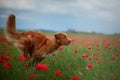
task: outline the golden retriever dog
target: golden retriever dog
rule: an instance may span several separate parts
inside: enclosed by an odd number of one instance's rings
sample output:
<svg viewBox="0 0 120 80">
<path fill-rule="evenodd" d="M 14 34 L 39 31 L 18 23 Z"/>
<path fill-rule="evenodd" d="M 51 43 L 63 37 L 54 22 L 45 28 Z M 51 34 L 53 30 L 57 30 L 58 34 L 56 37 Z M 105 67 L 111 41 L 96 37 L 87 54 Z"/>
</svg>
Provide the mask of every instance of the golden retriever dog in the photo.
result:
<svg viewBox="0 0 120 80">
<path fill-rule="evenodd" d="M 39 32 L 31 31 L 21 32 L 17 32 L 16 29 L 15 15 L 11 14 L 12 15 L 9 15 L 6 25 L 5 32 L 5 36 L 8 40 L 12 41 L 10 40 L 14 41 L 14 45 L 18 48 L 23 51 L 23 54 L 26 59 L 32 59 L 33 61 L 39 59 L 40 61 L 45 58 L 48 54 L 50 54 L 59 48 L 60 46 L 65 45 L 69 45 L 71 43 L 71 39 L 69 38 L 68 38 L 67 34 L 60 32 L 55 34 L 51 37 L 49 37 Z"/>
</svg>

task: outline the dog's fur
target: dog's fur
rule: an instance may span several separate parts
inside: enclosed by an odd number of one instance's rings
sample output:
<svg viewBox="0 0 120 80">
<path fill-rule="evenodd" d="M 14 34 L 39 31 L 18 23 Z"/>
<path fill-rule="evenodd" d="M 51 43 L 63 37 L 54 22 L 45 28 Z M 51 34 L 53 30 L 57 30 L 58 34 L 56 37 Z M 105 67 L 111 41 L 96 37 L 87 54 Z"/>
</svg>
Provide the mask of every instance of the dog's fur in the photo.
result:
<svg viewBox="0 0 120 80">
<path fill-rule="evenodd" d="M 19 49 L 23 51 L 23 54 L 26 59 L 29 59 L 30 58 L 34 60 L 39 59 L 41 61 L 43 59 L 49 54 L 56 50 L 62 45 L 69 45 L 71 42 L 71 38 L 70 40 L 67 36 L 67 34 L 60 32 L 61 33 L 56 33 L 54 36 L 50 37 L 47 36 L 41 33 L 33 31 L 19 32 L 16 31 L 16 26 L 15 17 L 12 13 L 11 15 L 9 15 L 6 25 L 5 32 L 5 37 L 9 40 L 10 40 L 14 41 L 14 45 L 19 48 Z"/>
</svg>

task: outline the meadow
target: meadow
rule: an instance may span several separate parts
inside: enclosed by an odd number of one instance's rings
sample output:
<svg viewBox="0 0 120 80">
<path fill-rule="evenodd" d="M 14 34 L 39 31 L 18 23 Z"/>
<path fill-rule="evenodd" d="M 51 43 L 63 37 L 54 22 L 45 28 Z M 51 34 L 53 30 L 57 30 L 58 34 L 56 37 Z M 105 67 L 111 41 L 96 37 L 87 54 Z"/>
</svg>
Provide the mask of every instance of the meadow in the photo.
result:
<svg viewBox="0 0 120 80">
<path fill-rule="evenodd" d="M 28 60 L 26 61 L 21 51 L 14 46 L 12 42 L 7 41 L 4 37 L 2 33 L 0 36 L 0 80 L 120 80 L 120 36 L 118 35 L 113 35 L 93 34 L 86 34 L 72 33 L 68 33 L 72 40 L 72 44 L 71 44 L 68 46 L 62 46 L 52 55 L 48 57 L 41 62 L 37 64 L 34 64 L 30 65 L 27 63 L 31 62 Z M 50 33 L 44 33 L 48 35 Z"/>
</svg>

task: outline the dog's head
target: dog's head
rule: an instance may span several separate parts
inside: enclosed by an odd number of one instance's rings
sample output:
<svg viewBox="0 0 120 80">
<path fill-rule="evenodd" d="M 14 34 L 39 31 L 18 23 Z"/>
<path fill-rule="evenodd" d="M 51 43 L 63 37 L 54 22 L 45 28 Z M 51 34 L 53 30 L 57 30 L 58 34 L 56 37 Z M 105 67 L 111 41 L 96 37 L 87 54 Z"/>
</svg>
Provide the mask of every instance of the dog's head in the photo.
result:
<svg viewBox="0 0 120 80">
<path fill-rule="evenodd" d="M 55 39 L 58 44 L 63 45 L 69 45 L 71 43 L 71 39 L 69 38 L 68 38 L 67 34 L 60 32 L 55 34 Z"/>
</svg>

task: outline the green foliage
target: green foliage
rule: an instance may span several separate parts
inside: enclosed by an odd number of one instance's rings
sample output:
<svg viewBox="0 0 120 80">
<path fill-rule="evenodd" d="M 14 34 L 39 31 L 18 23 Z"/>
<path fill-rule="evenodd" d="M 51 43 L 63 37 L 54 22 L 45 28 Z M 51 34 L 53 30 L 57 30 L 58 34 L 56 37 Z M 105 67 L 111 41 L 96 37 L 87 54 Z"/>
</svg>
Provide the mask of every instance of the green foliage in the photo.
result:
<svg viewBox="0 0 120 80">
<path fill-rule="evenodd" d="M 110 42 L 110 45 L 112 49 L 108 48 L 106 48 L 105 43 L 102 42 L 94 42 L 94 45 L 90 51 L 88 48 L 88 46 L 84 45 L 80 46 L 82 47 L 76 45 L 74 43 L 70 45 L 63 48 L 63 50 L 59 50 L 55 52 L 57 54 L 47 57 L 49 58 L 44 59 L 41 63 L 47 64 L 48 68 L 48 70 L 47 71 L 37 70 L 36 71 L 34 63 L 33 65 L 24 66 L 25 61 L 20 61 L 19 59 L 19 55 L 23 54 L 22 53 L 21 51 L 12 45 L 7 42 L 0 42 L 0 58 L 2 58 L 2 56 L 9 56 L 10 58 L 10 60 L 8 61 L 0 62 L 0 80 L 32 80 L 29 76 L 31 74 L 32 74 L 36 77 L 33 80 L 70 80 L 73 76 L 77 76 L 80 80 L 120 80 L 120 75 L 119 77 L 120 71 L 120 66 L 119 68 L 120 60 L 120 46 L 118 46 L 112 45 L 112 42 Z M 11 66 L 7 69 L 6 69 L 2 66 L 8 62 L 12 63 L 11 64 Z M 55 71 L 58 70 L 58 69 L 62 71 L 62 72 L 61 76 L 57 76 L 55 75 Z M 88 58 L 83 58 L 82 56 L 83 54 L 88 54 L 92 59 L 93 60 L 89 60 Z M 93 67 L 88 69 L 87 64 L 89 64 L 89 63 L 93 65 Z M 99 44 L 100 51 L 98 51 L 98 47 L 95 46 L 96 44 L 97 43 Z M 80 45 L 82 42 L 83 41 L 78 41 L 77 44 L 79 43 Z M 29 62 L 31 61 L 26 61 Z"/>
</svg>

